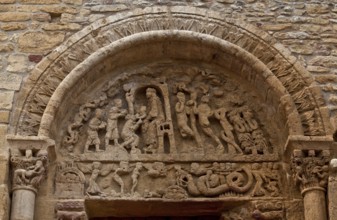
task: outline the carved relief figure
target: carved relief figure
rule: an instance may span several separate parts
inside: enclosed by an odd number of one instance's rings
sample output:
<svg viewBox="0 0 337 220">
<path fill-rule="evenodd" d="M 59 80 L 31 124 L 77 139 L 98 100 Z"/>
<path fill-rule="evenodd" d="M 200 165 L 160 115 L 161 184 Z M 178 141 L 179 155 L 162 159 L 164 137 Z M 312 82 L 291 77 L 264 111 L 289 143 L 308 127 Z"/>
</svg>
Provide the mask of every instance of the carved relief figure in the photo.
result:
<svg viewBox="0 0 337 220">
<path fill-rule="evenodd" d="M 239 133 L 238 135 L 237 133 L 238 139 L 240 143 L 241 148 L 245 154 L 252 154 L 254 145 L 254 142 L 250 133 Z"/>
<path fill-rule="evenodd" d="M 92 173 L 90 177 L 88 182 L 89 184 L 87 189 L 86 192 L 89 195 L 102 195 L 103 193 L 98 185 L 96 181 L 100 173 L 101 167 L 101 163 L 99 162 L 93 162 L 92 167 Z"/>
<path fill-rule="evenodd" d="M 124 142 L 121 145 L 122 147 L 131 148 L 131 154 L 134 154 L 141 153 L 139 149 L 138 150 L 139 142 L 139 136 L 135 133 L 136 131 L 139 127 L 142 122 L 142 119 L 137 115 L 133 115 L 129 114 L 125 117 L 126 121 L 121 132 L 121 136 Z"/>
<path fill-rule="evenodd" d="M 85 146 L 85 152 L 89 152 L 89 146 L 94 145 L 95 145 L 95 148 L 96 152 L 103 151 L 99 149 L 100 145 L 100 140 L 98 134 L 98 130 L 102 129 L 106 127 L 106 123 L 102 121 L 102 119 L 103 113 L 101 109 L 96 109 L 95 114 L 95 115 L 90 121 L 88 126 L 87 135 L 88 135 L 87 140 Z"/>
<path fill-rule="evenodd" d="M 185 104 L 185 94 L 182 92 L 178 92 L 177 95 L 178 101 L 175 106 L 175 108 L 177 119 L 177 123 L 180 133 L 182 137 L 193 136 L 194 136 L 194 134 L 192 130 L 188 125 L 188 121 Z"/>
<path fill-rule="evenodd" d="M 249 108 L 245 107 L 244 108 L 242 111 L 242 116 L 246 123 L 246 127 L 245 125 L 247 131 L 250 131 L 258 129 L 258 124 L 256 120 L 255 121 L 253 113 Z"/>
<path fill-rule="evenodd" d="M 221 109 L 217 109 L 214 113 L 215 119 L 216 117 L 219 121 L 223 129 L 223 132 L 221 132 L 221 137 L 228 145 L 228 153 L 230 154 L 241 153 L 242 155 L 242 151 L 240 147 L 236 144 L 234 136 L 232 131 L 233 129 L 232 125 L 229 123 L 226 117 L 227 109 L 225 108 L 219 108 Z"/>
<path fill-rule="evenodd" d="M 69 152 L 73 152 L 74 148 L 74 145 L 78 142 L 79 138 L 79 129 L 83 126 L 84 122 L 88 121 L 92 110 L 98 107 L 101 107 L 107 104 L 107 98 L 106 94 L 102 94 L 99 98 L 81 105 L 78 113 L 76 114 L 74 118 L 74 122 L 69 125 L 68 124 L 67 130 L 68 134 L 64 137 L 63 142 L 63 143 L 66 147 L 68 151 Z"/>
<path fill-rule="evenodd" d="M 147 88 L 146 90 L 147 104 L 148 104 L 147 109 L 147 115 L 144 121 L 142 128 L 142 132 L 144 136 L 145 148 L 146 149 L 144 149 L 146 153 L 156 153 L 156 150 L 158 146 L 157 143 L 158 143 L 157 138 L 157 127 L 160 123 L 164 122 L 165 118 L 162 103 L 156 92 L 156 89 L 152 88 Z"/>
<path fill-rule="evenodd" d="M 252 132 L 252 138 L 254 143 L 253 154 L 267 154 L 268 152 L 268 146 L 266 141 L 263 135 L 262 130 L 258 129 Z"/>
<path fill-rule="evenodd" d="M 119 145 L 118 141 L 119 137 L 118 124 L 118 118 L 122 117 L 126 115 L 126 110 L 123 110 L 121 109 L 122 105 L 122 100 L 120 99 L 115 99 L 114 102 L 115 106 L 112 107 L 109 111 L 108 115 L 107 128 L 107 132 L 105 138 L 105 146 L 107 147 L 109 144 L 110 140 L 112 140 L 114 141 L 114 145 L 117 146 Z"/>
<path fill-rule="evenodd" d="M 45 171 L 44 165 L 42 160 L 37 160 L 34 165 L 27 167 L 27 169 L 18 169 L 14 171 L 14 180 L 16 185 L 29 185 L 38 186 L 39 184 L 42 180 L 45 174 L 46 169 Z"/>
<path fill-rule="evenodd" d="M 140 175 L 140 171 L 143 167 L 142 163 L 141 162 L 137 162 L 135 167 L 133 171 L 132 170 L 131 180 L 132 178 L 132 183 L 131 194 L 135 194 L 135 190 L 138 184 L 138 179 Z"/>
<path fill-rule="evenodd" d="M 218 152 L 222 152 L 224 151 L 223 146 L 220 140 L 213 132 L 212 127 L 211 129 L 210 125 L 209 116 L 210 118 L 213 114 L 213 112 L 209 105 L 208 106 L 209 101 L 209 97 L 205 95 L 201 97 L 201 104 L 199 104 L 195 110 L 195 113 L 198 114 L 199 123 L 202 129 L 205 134 L 213 139 L 217 144 L 216 149 Z"/>
<path fill-rule="evenodd" d="M 237 110 L 233 110 L 228 114 L 230 122 L 232 123 L 234 128 L 236 132 L 240 133 L 249 132 L 250 128 L 248 128 L 249 130 L 247 131 L 247 127 L 246 123 L 242 117 L 241 117 L 239 112 Z"/>
<path fill-rule="evenodd" d="M 112 176 L 113 180 L 120 186 L 120 194 L 124 194 L 125 185 L 123 180 L 120 175 L 124 175 L 130 173 L 129 161 L 121 161 L 119 166 L 114 172 Z M 113 192 L 113 194 L 118 195 L 117 193 Z"/>
<path fill-rule="evenodd" d="M 195 141 L 196 141 L 198 150 L 202 149 L 203 145 L 200 135 L 197 128 L 196 121 L 195 110 L 197 107 L 197 92 L 193 89 L 187 89 L 184 83 L 182 86 L 180 87 L 182 91 L 185 91 L 190 93 L 190 101 L 189 99 L 186 103 L 186 113 L 190 115 L 189 116 L 191 124 L 191 128 L 193 132 Z"/>
<path fill-rule="evenodd" d="M 37 189 L 40 185 L 43 180 L 46 176 L 47 171 L 46 171 L 48 159 L 47 158 L 47 152 L 40 150 L 37 155 L 37 157 L 33 157 L 31 150 L 26 150 L 25 157 L 19 157 L 15 156 L 11 158 L 11 162 L 14 169 L 13 178 L 13 183 L 14 187 L 23 186 L 28 186 Z"/>
<path fill-rule="evenodd" d="M 91 174 L 88 181 L 88 186 L 86 190 L 86 194 L 89 196 L 106 196 L 106 195 L 101 189 L 97 182 L 98 177 L 100 176 L 104 176 L 108 175 L 111 171 L 111 167 L 109 166 L 108 166 L 103 169 L 102 166 L 103 166 L 101 162 L 92 162 L 94 163 L 88 165 L 86 164 L 78 163 L 77 165 L 80 170 L 84 173 L 91 173 Z"/>
</svg>

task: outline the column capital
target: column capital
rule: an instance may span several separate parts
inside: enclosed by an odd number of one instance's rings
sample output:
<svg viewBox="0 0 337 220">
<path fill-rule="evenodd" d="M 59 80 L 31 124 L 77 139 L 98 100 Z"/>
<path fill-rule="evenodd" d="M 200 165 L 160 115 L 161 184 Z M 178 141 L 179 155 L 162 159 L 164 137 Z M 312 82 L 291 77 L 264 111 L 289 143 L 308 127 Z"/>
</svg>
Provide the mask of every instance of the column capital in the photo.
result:
<svg viewBox="0 0 337 220">
<path fill-rule="evenodd" d="M 54 150 L 55 142 L 51 139 L 47 137 L 33 136 L 21 136 L 7 135 L 7 141 L 10 146 L 11 152 L 10 162 L 12 169 L 12 190 L 23 189 L 30 190 L 36 193 L 42 181 L 46 178 L 49 159 L 54 160 L 56 155 Z"/>
<path fill-rule="evenodd" d="M 330 154 L 330 150 L 312 150 L 314 149 L 306 150 L 303 149 L 299 150 L 293 150 L 291 161 L 291 168 L 294 180 L 299 186 L 303 196 L 307 192 L 313 190 L 320 190 L 325 191 L 327 186 L 329 171 Z"/>
<path fill-rule="evenodd" d="M 12 185 L 13 186 L 12 190 L 14 191 L 18 189 L 23 189 L 30 190 L 37 193 L 39 187 L 42 182 L 46 177 L 47 173 L 48 161 L 48 154 L 46 150 L 40 150 L 34 155 L 32 149 L 27 149 L 24 151 L 24 155 L 13 155 L 10 160 L 11 165 L 13 174 Z"/>
</svg>

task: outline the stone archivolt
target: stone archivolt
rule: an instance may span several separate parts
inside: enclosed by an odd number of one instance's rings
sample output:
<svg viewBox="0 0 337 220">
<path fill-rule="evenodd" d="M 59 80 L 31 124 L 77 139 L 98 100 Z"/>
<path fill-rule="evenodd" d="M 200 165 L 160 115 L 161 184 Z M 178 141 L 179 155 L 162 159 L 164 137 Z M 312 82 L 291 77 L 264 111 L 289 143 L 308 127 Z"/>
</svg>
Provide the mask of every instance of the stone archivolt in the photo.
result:
<svg viewBox="0 0 337 220">
<path fill-rule="evenodd" d="M 232 20 L 224 20 L 216 13 L 205 15 L 206 11 L 181 7 L 172 7 L 169 13 L 163 8 L 135 12 L 133 16 L 126 14 L 124 19 L 120 20 L 113 17 L 107 18 L 84 30 L 75 37 L 71 39 L 54 54 L 49 56 L 52 63 L 41 63 L 42 71 L 37 71 L 31 79 L 34 84 L 33 88 L 24 88 L 29 92 L 29 96 L 25 98 L 23 111 L 19 111 L 16 117 L 18 124 L 16 132 L 22 134 L 37 135 L 42 115 L 48 104 L 51 96 L 63 80 L 71 71 L 91 54 L 108 45 L 112 42 L 116 42 L 120 39 L 146 32 L 165 30 L 176 30 L 187 31 L 191 33 L 201 33 L 234 43 L 253 55 L 267 67 L 284 87 L 290 98 L 282 97 L 282 104 L 290 111 L 296 110 L 293 114 L 300 121 L 302 128 L 293 128 L 295 133 L 301 133 L 307 135 L 324 135 L 330 132 L 329 124 L 322 119 L 320 115 L 325 114 L 324 104 L 317 88 L 311 85 L 313 82 L 303 68 L 290 57 L 282 53 L 286 50 L 278 45 L 263 33 L 250 26 L 237 24 Z M 250 76 L 253 80 L 257 76 Z"/>
</svg>

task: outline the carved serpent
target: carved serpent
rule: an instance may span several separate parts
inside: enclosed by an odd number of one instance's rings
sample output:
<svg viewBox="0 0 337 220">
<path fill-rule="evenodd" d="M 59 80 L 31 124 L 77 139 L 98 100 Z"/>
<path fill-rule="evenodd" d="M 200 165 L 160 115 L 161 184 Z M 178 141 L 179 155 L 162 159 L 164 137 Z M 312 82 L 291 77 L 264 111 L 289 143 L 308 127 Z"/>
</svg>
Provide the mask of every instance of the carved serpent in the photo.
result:
<svg viewBox="0 0 337 220">
<path fill-rule="evenodd" d="M 250 171 L 246 168 L 242 168 L 238 170 L 233 172 L 226 176 L 227 183 L 219 185 L 215 187 L 209 187 L 207 183 L 207 175 L 199 177 L 196 184 L 194 182 L 192 175 L 188 174 L 187 177 L 187 188 L 189 193 L 193 196 L 201 196 L 199 195 L 208 196 L 217 196 L 226 192 L 231 191 L 242 193 L 247 192 L 251 187 L 253 183 L 253 176 Z M 238 171 L 242 171 L 241 170 L 246 173 L 247 177 L 247 179 L 246 184 L 242 185 L 244 180 L 246 179 L 244 175 Z"/>
</svg>

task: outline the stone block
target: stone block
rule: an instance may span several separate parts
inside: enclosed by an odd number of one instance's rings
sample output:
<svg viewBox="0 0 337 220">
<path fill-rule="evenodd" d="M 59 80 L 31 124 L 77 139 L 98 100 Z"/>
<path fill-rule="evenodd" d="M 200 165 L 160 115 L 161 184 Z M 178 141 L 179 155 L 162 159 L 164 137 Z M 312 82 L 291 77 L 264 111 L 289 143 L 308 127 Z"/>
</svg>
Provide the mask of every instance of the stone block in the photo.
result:
<svg viewBox="0 0 337 220">
<path fill-rule="evenodd" d="M 57 5 L 48 5 L 40 8 L 41 11 L 53 14 L 58 14 L 67 13 L 74 14 L 78 13 L 79 10 L 74 7 L 65 6 Z"/>
<path fill-rule="evenodd" d="M 332 67 L 336 68 L 337 66 L 337 57 L 333 56 L 317 56 L 310 60 L 309 60 L 308 64 L 310 65 L 319 66 L 328 67 Z"/>
<path fill-rule="evenodd" d="M 55 33 L 35 32 L 27 32 L 20 35 L 19 34 L 18 41 L 18 47 L 20 51 L 25 52 L 45 52 L 50 50 L 54 48 L 58 45 L 63 42 L 65 37 L 65 33 Z"/>
<path fill-rule="evenodd" d="M 313 54 L 314 50 L 314 49 L 315 48 L 310 45 L 293 45 L 291 46 L 290 47 L 290 51 L 294 53 L 300 54 L 307 55 Z"/>
<path fill-rule="evenodd" d="M 19 0 L 18 3 L 27 4 L 57 4 L 62 2 L 59 0 Z"/>
<path fill-rule="evenodd" d="M 129 7 L 123 4 L 119 4 L 115 5 L 101 5 L 93 6 L 91 9 L 91 11 L 96 12 L 116 12 L 125 10 L 129 9 L 127 8 Z"/>
<path fill-rule="evenodd" d="M 41 21 L 39 22 L 44 22 L 48 21 L 47 22 L 51 21 L 51 15 L 48 13 L 34 13 L 32 16 L 32 20 Z"/>
<path fill-rule="evenodd" d="M 14 96 L 14 91 L 2 91 L 0 94 L 0 109 L 9 110 L 11 110 Z"/>
<path fill-rule="evenodd" d="M 16 54 L 14 54 L 9 56 L 7 62 L 8 60 L 8 66 L 6 70 L 9 72 L 22 73 L 26 72 L 28 68 L 28 59 L 26 55 Z"/>
<path fill-rule="evenodd" d="M 9 121 L 10 112 L 8 111 L 0 111 L 0 123 L 8 123 Z"/>
<path fill-rule="evenodd" d="M 270 31 L 278 31 L 288 29 L 292 27 L 292 24 L 264 24 L 261 26 L 263 30 Z"/>
<path fill-rule="evenodd" d="M 25 29 L 28 27 L 26 23 L 18 23 L 15 22 L 11 23 L 5 23 L 0 26 L 0 29 L 6 31 L 24 30 Z"/>
<path fill-rule="evenodd" d="M 9 4 L 14 3 L 17 1 L 15 0 L 0 0 L 0 4 Z"/>
<path fill-rule="evenodd" d="M 275 33 L 274 36 L 275 38 L 284 39 L 309 39 L 311 38 L 309 34 L 305 32 L 281 32 L 279 33 Z"/>
<path fill-rule="evenodd" d="M 9 38 L 8 37 L 6 33 L 1 33 L 0 31 L 0 41 L 5 41 Z"/>
<path fill-rule="evenodd" d="M 30 13 L 40 12 L 40 5 L 17 5 L 16 10 L 16 11 L 21 12 L 32 12 Z"/>
<path fill-rule="evenodd" d="M 323 84 L 332 83 L 337 83 L 337 76 L 335 75 L 325 74 L 327 75 L 320 75 L 315 77 L 315 80 L 319 83 Z"/>
<path fill-rule="evenodd" d="M 306 4 L 306 10 L 308 14 L 323 14 L 329 12 L 329 5 L 323 4 Z"/>
<path fill-rule="evenodd" d="M 0 204 L 0 219 L 5 219 L 3 220 L 9 219 L 10 201 L 8 189 L 8 185 L 6 184 L 2 184 L 4 185 L 0 185 L 0 199 L 1 197 Z"/>
<path fill-rule="evenodd" d="M 43 56 L 41 55 L 29 55 L 28 58 L 30 62 L 38 63 L 42 60 Z"/>
<path fill-rule="evenodd" d="M 63 3 L 74 5 L 82 5 L 83 4 L 83 0 L 63 0 Z"/>
<path fill-rule="evenodd" d="M 0 161 L 0 171 L 1 169 L 0 176 L 0 183 L 1 185 L 8 182 L 8 154 L 8 152 L 6 156 L 1 156 Z M 0 153 L 3 155 L 5 154 Z"/>
<path fill-rule="evenodd" d="M 82 26 L 78 24 L 74 23 L 62 24 L 48 23 L 50 24 L 44 24 L 42 27 L 43 30 L 50 31 L 57 31 L 68 30 L 73 31 L 80 30 Z"/>
<path fill-rule="evenodd" d="M 16 9 L 15 5 L 1 5 L 0 10 L 0 12 L 11 12 L 16 10 Z"/>
<path fill-rule="evenodd" d="M 25 21 L 30 20 L 31 16 L 31 14 L 30 13 L 16 12 L 3 12 L 5 13 L 0 13 L 0 21 L 4 22 L 19 21 Z"/>
<path fill-rule="evenodd" d="M 14 45 L 10 43 L 6 43 L 2 44 L 0 42 L 0 52 L 10 52 L 14 50 Z"/>
<path fill-rule="evenodd" d="M 1 74 L 0 77 L 0 89 L 15 90 L 19 90 L 21 85 L 22 80 L 22 76 L 21 76 L 14 74 Z"/>
<path fill-rule="evenodd" d="M 319 66 L 307 66 L 307 70 L 311 72 L 320 73 L 326 73 L 330 71 L 330 68 L 327 68 Z"/>
</svg>

